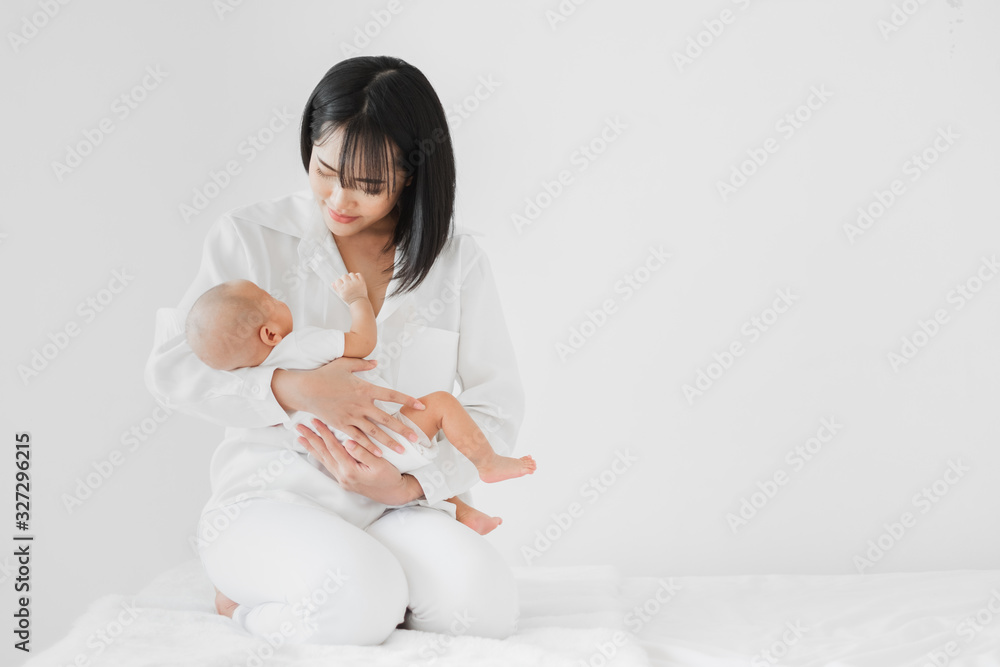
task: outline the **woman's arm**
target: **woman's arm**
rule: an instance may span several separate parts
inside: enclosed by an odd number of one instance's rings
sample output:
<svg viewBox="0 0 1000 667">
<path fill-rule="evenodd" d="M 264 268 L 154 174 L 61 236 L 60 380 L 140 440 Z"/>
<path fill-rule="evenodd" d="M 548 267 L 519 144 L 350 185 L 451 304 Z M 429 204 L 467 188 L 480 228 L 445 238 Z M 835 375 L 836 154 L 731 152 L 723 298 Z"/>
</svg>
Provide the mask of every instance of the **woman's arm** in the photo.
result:
<svg viewBox="0 0 1000 667">
<path fill-rule="evenodd" d="M 253 428 L 283 423 L 288 417 L 286 409 L 306 410 L 353 437 L 369 451 L 379 451 L 365 434 L 390 447 L 401 448 L 388 434 L 374 426 L 369 419 L 379 421 L 407 438 L 413 431 L 372 404 L 372 398 L 423 408 L 415 399 L 399 392 L 370 384 L 356 377 L 353 372 L 374 368 L 375 361 L 340 359 L 314 370 L 277 371 L 272 367 L 255 367 L 226 371 L 214 370 L 195 357 L 184 335 L 184 321 L 194 301 L 209 288 L 224 281 L 239 278 L 250 280 L 267 289 L 254 268 L 262 259 L 253 257 L 232 217 L 222 217 L 208 232 L 203 248 L 202 262 L 197 275 L 176 308 L 163 308 L 158 311 L 154 346 L 146 365 L 145 376 L 147 387 L 158 400 L 179 410 L 225 426 Z"/>
<path fill-rule="evenodd" d="M 203 247 L 202 261 L 198 273 L 176 308 L 162 308 L 157 311 L 154 345 L 145 367 L 145 381 L 148 389 L 160 402 L 170 405 L 185 413 L 198 416 L 217 424 L 239 427 L 260 427 L 281 423 L 287 416 L 271 390 L 273 368 L 260 367 L 244 368 L 233 371 L 218 371 L 204 364 L 193 354 L 184 334 L 184 324 L 187 314 L 195 300 L 210 287 L 230 279 L 241 278 L 256 281 L 245 246 L 232 219 L 227 215 L 218 220 L 208 232 Z"/>
<path fill-rule="evenodd" d="M 471 236 L 464 236 L 461 250 L 462 273 L 460 303 L 460 323 L 457 373 L 462 390 L 456 397 L 485 435 L 493 449 L 501 455 L 510 456 L 524 416 L 525 398 L 516 358 L 504 316 L 502 305 L 488 257 Z M 439 455 L 428 465 L 411 472 L 420 484 L 428 502 L 434 503 L 464 492 L 480 481 L 474 466 L 441 433 Z"/>
</svg>

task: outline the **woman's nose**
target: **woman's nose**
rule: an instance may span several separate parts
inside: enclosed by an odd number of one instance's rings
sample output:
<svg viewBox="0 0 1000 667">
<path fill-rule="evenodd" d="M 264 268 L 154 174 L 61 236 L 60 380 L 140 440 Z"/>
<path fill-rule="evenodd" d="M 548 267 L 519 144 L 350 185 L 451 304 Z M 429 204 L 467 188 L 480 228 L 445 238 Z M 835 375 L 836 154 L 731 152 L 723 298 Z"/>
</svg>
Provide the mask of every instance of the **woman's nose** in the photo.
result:
<svg viewBox="0 0 1000 667">
<path fill-rule="evenodd" d="M 329 200 L 333 208 L 342 213 L 348 213 L 351 205 L 351 198 L 349 190 L 342 188 L 338 183 L 334 183 L 330 195 Z"/>
</svg>

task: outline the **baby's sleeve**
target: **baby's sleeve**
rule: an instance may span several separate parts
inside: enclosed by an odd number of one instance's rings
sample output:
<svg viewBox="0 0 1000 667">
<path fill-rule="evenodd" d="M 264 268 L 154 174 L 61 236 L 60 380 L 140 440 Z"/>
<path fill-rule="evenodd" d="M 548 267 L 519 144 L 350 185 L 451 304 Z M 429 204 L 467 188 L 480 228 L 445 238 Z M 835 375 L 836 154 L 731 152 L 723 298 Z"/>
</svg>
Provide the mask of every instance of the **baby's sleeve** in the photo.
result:
<svg viewBox="0 0 1000 667">
<path fill-rule="evenodd" d="M 287 363 L 295 363 L 295 367 L 278 364 L 278 368 L 291 368 L 309 370 L 326 364 L 344 355 L 346 338 L 344 331 L 311 326 L 302 326 L 295 329 L 289 336 L 294 337 L 294 345 L 290 348 L 295 358 Z"/>
</svg>

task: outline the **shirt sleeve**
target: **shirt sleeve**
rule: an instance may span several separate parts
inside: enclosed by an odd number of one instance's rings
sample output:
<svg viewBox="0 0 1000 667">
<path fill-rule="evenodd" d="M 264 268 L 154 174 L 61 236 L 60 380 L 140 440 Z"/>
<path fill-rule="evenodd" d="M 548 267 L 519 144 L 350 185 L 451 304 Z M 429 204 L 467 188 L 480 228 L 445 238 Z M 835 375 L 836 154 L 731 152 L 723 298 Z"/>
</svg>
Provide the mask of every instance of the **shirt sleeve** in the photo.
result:
<svg viewBox="0 0 1000 667">
<path fill-rule="evenodd" d="M 457 372 L 461 391 L 456 397 L 485 435 L 495 452 L 505 456 L 511 455 L 524 417 L 525 397 L 516 358 L 489 260 L 474 239 L 468 237 L 462 250 L 463 278 L 460 282 L 460 322 Z M 480 481 L 474 466 L 447 439 L 442 432 L 438 435 L 439 455 L 428 466 L 410 472 L 421 485 L 428 505 L 467 491 Z"/>
<path fill-rule="evenodd" d="M 274 397 L 270 384 L 275 367 L 260 366 L 227 371 L 214 370 L 200 361 L 188 345 L 184 332 L 184 325 L 188 312 L 196 299 L 209 288 L 227 280 L 241 278 L 256 281 L 246 248 L 232 219 L 227 215 L 218 220 L 209 231 L 204 244 L 200 269 L 176 308 L 160 308 L 157 313 L 153 348 L 146 364 L 144 378 L 147 387 L 157 400 L 184 413 L 201 417 L 214 423 L 226 426 L 251 428 L 281 424 L 288 415 Z"/>
</svg>

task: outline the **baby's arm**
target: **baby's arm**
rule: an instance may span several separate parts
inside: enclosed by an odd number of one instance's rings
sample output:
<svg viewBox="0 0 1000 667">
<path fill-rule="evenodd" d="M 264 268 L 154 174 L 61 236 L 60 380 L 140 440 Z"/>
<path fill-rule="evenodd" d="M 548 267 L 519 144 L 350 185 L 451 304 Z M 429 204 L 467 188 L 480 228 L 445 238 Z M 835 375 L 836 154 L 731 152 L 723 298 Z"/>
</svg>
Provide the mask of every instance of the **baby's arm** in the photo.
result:
<svg viewBox="0 0 1000 667">
<path fill-rule="evenodd" d="M 368 297 L 366 283 L 361 273 L 347 273 L 332 284 L 334 290 L 349 306 L 352 318 L 352 325 L 350 331 L 345 333 L 344 357 L 365 358 L 374 350 L 377 338 L 377 325 L 372 305 Z"/>
</svg>

